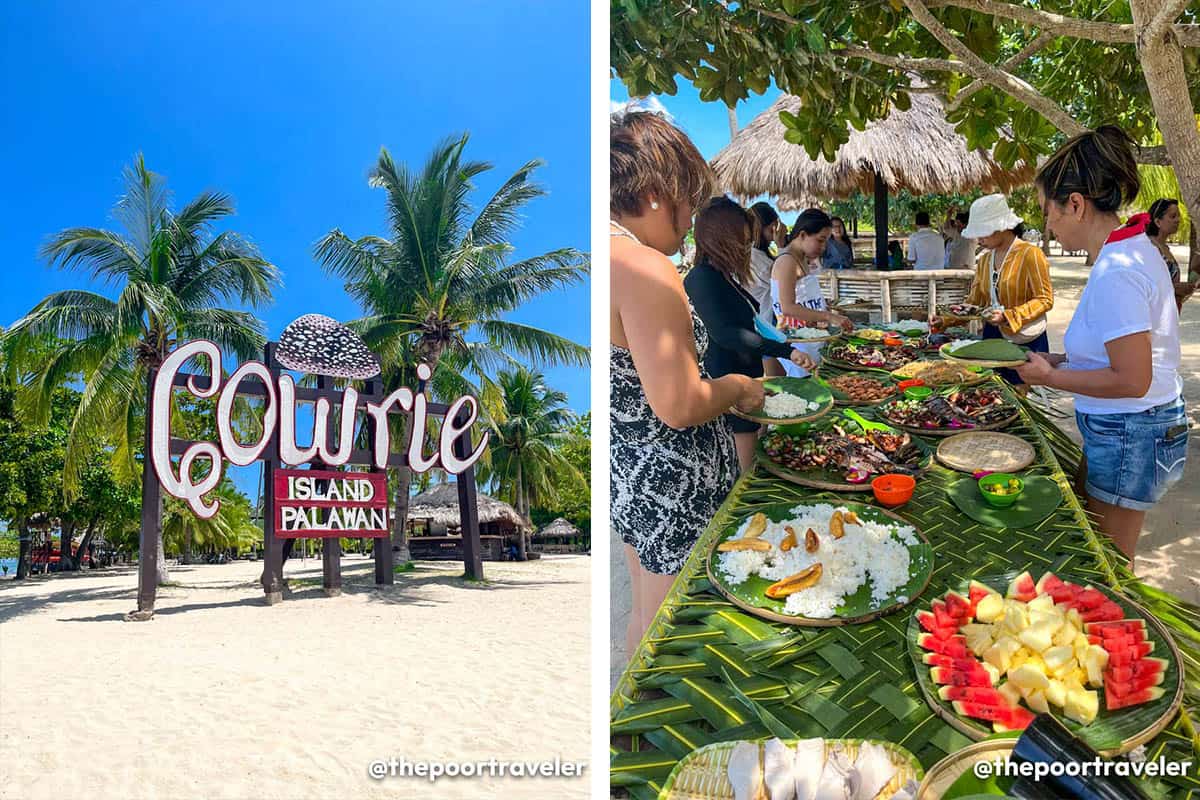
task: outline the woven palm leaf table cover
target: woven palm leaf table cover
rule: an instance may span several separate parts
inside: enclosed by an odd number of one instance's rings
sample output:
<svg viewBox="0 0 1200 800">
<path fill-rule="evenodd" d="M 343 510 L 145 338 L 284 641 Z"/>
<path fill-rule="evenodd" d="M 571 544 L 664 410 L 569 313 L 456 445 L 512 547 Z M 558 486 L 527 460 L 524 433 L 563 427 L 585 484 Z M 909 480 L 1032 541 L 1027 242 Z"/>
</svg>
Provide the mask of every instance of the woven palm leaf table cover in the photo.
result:
<svg viewBox="0 0 1200 800">
<path fill-rule="evenodd" d="M 1044 475 L 1060 484 L 1064 500 L 1055 512 L 1031 529 L 988 528 L 963 515 L 947 497 L 947 488 L 962 475 L 937 464 L 919 481 L 912 500 L 895 511 L 919 527 L 935 547 L 934 575 L 924 595 L 897 613 L 864 624 L 811 629 L 769 622 L 743 612 L 711 589 L 704 567 L 714 538 L 730 524 L 767 504 L 846 501 L 847 495 L 802 487 L 774 477 L 758 466 L 741 478 L 700 539 L 620 679 L 611 698 L 610 782 L 615 796 L 656 799 L 672 767 L 691 750 L 719 741 L 810 737 L 883 739 L 913 752 L 926 769 L 973 741 L 936 715 L 921 695 L 905 636 L 910 615 L 974 577 L 1027 570 L 1036 577 L 1047 570 L 1120 591 L 1149 609 L 1170 631 L 1182 655 L 1186 677 L 1183 709 L 1165 730 L 1145 745 L 1147 758 L 1195 762 L 1189 775 L 1139 783 L 1150 798 L 1200 798 L 1200 782 L 1195 765 L 1200 759 L 1200 609 L 1136 580 L 1107 538 L 1095 531 L 1070 484 L 1081 457 L 1078 447 L 1038 409 L 1005 390 L 1009 400 L 1022 406 L 1020 418 L 1004 430 L 1033 444 L 1038 458 L 1025 474 Z"/>
</svg>

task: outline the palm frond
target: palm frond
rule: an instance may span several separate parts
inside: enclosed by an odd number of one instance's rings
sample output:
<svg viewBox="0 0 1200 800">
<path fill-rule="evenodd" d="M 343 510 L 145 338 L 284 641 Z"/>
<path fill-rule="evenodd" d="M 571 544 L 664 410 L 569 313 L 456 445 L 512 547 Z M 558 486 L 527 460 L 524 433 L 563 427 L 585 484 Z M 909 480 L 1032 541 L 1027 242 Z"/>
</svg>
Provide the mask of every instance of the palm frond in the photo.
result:
<svg viewBox="0 0 1200 800">
<path fill-rule="evenodd" d="M 260 358 L 266 341 L 264 322 L 249 312 L 215 308 L 202 308 L 183 311 L 177 316 L 178 334 L 182 337 L 207 339 L 213 341 L 224 350 L 235 354 L 242 360 Z"/>
<path fill-rule="evenodd" d="M 518 225 L 520 221 L 520 210 L 532 200 L 547 194 L 543 187 L 531 181 L 532 173 L 545 164 L 541 159 L 535 159 L 528 162 L 510 176 L 482 208 L 471 227 L 471 235 L 477 241 L 483 243 L 495 243 L 504 241 Z"/>
<path fill-rule="evenodd" d="M 118 202 L 114 210 L 114 216 L 129 234 L 135 250 L 140 253 L 149 253 L 153 241 L 169 217 L 170 194 L 164 177 L 147 169 L 143 155 L 139 153 L 135 158 L 135 162 L 123 170 L 125 193 Z"/>
<path fill-rule="evenodd" d="M 527 325 L 506 320 L 485 320 L 478 323 L 479 330 L 497 347 L 511 350 L 515 353 L 530 359 L 531 363 L 549 365 L 588 366 L 590 358 L 589 348 L 553 333 Z"/>
<path fill-rule="evenodd" d="M 481 313 L 489 315 L 511 311 L 531 299 L 544 293 L 584 282 L 590 272 L 590 261 L 587 255 L 573 248 L 562 248 L 507 265 L 463 288 L 469 293 L 470 301 Z"/>
<path fill-rule="evenodd" d="M 142 268 L 144 259 L 138 250 L 136 244 L 113 232 L 96 228 L 77 227 L 65 229 L 51 236 L 41 248 L 39 254 L 57 268 L 68 270 L 86 269 L 93 279 L 108 285 L 138 273 Z"/>
</svg>

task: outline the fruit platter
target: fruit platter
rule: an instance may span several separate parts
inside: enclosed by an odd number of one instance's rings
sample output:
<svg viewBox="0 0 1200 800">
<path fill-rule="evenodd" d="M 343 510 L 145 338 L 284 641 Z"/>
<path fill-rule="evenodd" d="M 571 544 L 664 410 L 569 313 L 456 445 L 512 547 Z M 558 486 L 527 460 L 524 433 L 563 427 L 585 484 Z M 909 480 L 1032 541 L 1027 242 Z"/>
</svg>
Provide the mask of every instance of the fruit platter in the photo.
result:
<svg viewBox="0 0 1200 800">
<path fill-rule="evenodd" d="M 1036 583 L 1028 571 L 1015 576 L 1002 576 L 972 580 L 961 593 L 952 590 L 912 615 L 908 628 L 909 649 L 922 691 L 936 712 L 961 731 L 979 740 L 996 732 L 1023 730 L 1038 713 L 1051 713 L 1088 744 L 1105 754 L 1123 753 L 1156 736 L 1174 716 L 1182 699 L 1183 685 L 1180 654 L 1163 626 L 1139 605 L 1107 589 L 1071 583 L 1048 571 Z"/>
<path fill-rule="evenodd" d="M 915 526 L 893 513 L 874 506 L 857 503 L 772 504 L 731 524 L 716 538 L 707 559 L 707 573 L 713 588 L 749 614 L 790 625 L 827 627 L 869 621 L 895 611 L 913 601 L 925 588 L 933 571 L 933 548 Z"/>
<path fill-rule="evenodd" d="M 945 359 L 963 364 L 994 368 L 1019 366 L 1025 363 L 1028 349 L 1003 339 L 988 339 L 979 341 L 970 341 L 956 340 L 943 344 L 937 352 Z"/>
<path fill-rule="evenodd" d="M 795 484 L 838 491 L 871 492 L 870 480 L 878 475 L 899 473 L 917 476 L 931 464 L 932 448 L 922 440 L 902 431 L 865 430 L 857 423 L 838 414 L 833 414 L 817 422 L 801 435 L 777 429 L 770 432 L 760 439 L 757 446 L 758 461 L 768 471 Z"/>
<path fill-rule="evenodd" d="M 897 385 L 887 378 L 871 374 L 850 372 L 835 375 L 823 380 L 830 389 L 836 404 L 857 406 L 874 405 L 894 397 L 897 392 Z"/>
<path fill-rule="evenodd" d="M 922 360 L 911 362 L 891 372 L 892 377 L 900 380 L 919 379 L 926 385 L 935 387 L 978 384 L 991 378 L 993 374 L 990 370 L 969 367 L 959 364 L 942 360 Z"/>
<path fill-rule="evenodd" d="M 903 344 L 896 346 L 847 343 L 832 343 L 825 346 L 822 351 L 822 360 L 827 363 L 850 370 L 874 369 L 888 372 L 920 358 L 922 354 L 921 347 L 910 344 Z"/>
<path fill-rule="evenodd" d="M 1019 416 L 1019 408 L 1005 398 L 1001 389 L 989 385 L 941 391 L 923 400 L 900 399 L 889 402 L 879 407 L 878 412 L 881 419 L 903 430 L 933 436 L 948 436 L 968 430 L 991 430 L 1005 427 Z"/>
<path fill-rule="evenodd" d="M 789 342 L 820 342 L 829 341 L 840 337 L 840 331 L 830 330 L 825 323 L 810 323 L 794 317 L 783 315 L 777 320 L 777 327 Z"/>
<path fill-rule="evenodd" d="M 925 773 L 919 760 L 903 747 L 889 742 L 857 739 L 782 739 L 774 737 L 759 741 L 719 741 L 696 748 L 685 755 L 670 772 L 659 795 L 662 800 L 739 800 L 743 798 L 767 798 L 796 797 L 797 790 L 805 800 L 847 796 L 846 786 L 857 786 L 859 791 L 854 796 L 882 800 L 913 797 Z M 834 787 L 842 789 L 842 794 L 832 794 Z"/>
<path fill-rule="evenodd" d="M 817 419 L 832 409 L 834 402 L 830 390 L 819 381 L 811 377 L 802 378 L 792 377 L 773 377 L 762 379 L 765 397 L 763 408 L 753 412 L 745 412 L 735 407 L 730 410 L 735 415 L 760 424 L 795 424 Z"/>
</svg>

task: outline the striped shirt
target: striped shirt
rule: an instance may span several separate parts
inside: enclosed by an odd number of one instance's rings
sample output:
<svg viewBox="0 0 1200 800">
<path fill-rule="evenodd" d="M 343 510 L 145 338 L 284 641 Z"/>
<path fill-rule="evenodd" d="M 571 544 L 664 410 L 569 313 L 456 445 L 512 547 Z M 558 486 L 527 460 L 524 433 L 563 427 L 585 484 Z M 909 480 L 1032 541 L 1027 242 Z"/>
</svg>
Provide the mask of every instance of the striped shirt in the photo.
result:
<svg viewBox="0 0 1200 800">
<path fill-rule="evenodd" d="M 1024 325 L 1045 315 L 1053 306 L 1053 293 L 1047 260 L 1040 248 L 1029 242 L 1016 238 L 1001 266 L 997 290 L 998 301 L 1004 306 L 1005 322 L 1000 326 L 1003 333 L 1014 334 Z M 966 302 L 983 307 L 991 305 L 990 288 L 993 251 L 985 250 L 976 260 L 976 273 Z"/>
</svg>

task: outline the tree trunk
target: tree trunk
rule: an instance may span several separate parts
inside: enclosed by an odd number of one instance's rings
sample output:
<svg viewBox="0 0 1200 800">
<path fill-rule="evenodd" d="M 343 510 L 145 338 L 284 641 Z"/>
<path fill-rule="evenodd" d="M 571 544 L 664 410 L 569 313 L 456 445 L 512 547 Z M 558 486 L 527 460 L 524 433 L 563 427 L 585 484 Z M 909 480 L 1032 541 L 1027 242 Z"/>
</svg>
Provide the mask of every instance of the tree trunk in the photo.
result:
<svg viewBox="0 0 1200 800">
<path fill-rule="evenodd" d="M 83 560 L 92 541 L 97 527 L 97 520 L 92 520 L 88 527 L 72 560 L 72 569 L 77 570 L 81 570 L 83 565 Z"/>
<path fill-rule="evenodd" d="M 189 565 L 193 563 L 192 553 L 193 541 L 193 534 L 190 526 L 185 523 L 184 528 L 184 538 L 182 551 L 180 561 L 181 564 Z"/>
<path fill-rule="evenodd" d="M 31 540 L 26 518 L 21 518 L 18 523 L 19 537 L 19 549 L 18 562 L 15 577 L 17 579 L 24 579 L 28 577 L 30 572 L 31 549 Z"/>
<path fill-rule="evenodd" d="M 1130 0 L 1139 59 L 1162 137 L 1181 190 L 1181 198 L 1193 220 L 1200 219 L 1200 132 L 1197 128 L 1195 108 L 1191 101 L 1181 46 L 1171 20 L 1167 24 L 1151 29 L 1151 23 L 1163 5 L 1159 0 Z"/>
<path fill-rule="evenodd" d="M 523 522 L 526 517 L 524 509 L 525 502 L 524 500 L 525 492 L 522 466 L 518 456 L 517 465 L 516 488 L 516 509 Z M 518 560 L 523 561 L 527 560 L 527 556 L 524 530 L 523 525 L 517 530 L 518 548 Z"/>
<path fill-rule="evenodd" d="M 157 585 L 164 585 L 168 583 L 170 578 L 165 557 L 165 544 L 163 540 L 163 534 L 161 526 L 161 501 L 160 499 L 158 517 L 160 522 L 157 534 L 157 543 L 155 564 Z"/>
<path fill-rule="evenodd" d="M 394 499 L 394 505 L 393 530 L 391 544 L 396 551 L 394 562 L 400 564 L 405 564 L 411 561 L 406 526 L 408 516 L 410 493 L 412 481 L 412 470 L 406 466 L 398 467 Z"/>
<path fill-rule="evenodd" d="M 60 552 L 59 571 L 73 571 L 78 568 L 75 564 L 72 544 L 73 536 L 76 526 L 74 522 L 62 521 L 60 528 L 60 541 L 59 546 Z"/>
<path fill-rule="evenodd" d="M 729 130 L 730 128 L 730 139 L 732 142 L 738 131 L 738 125 L 736 107 L 727 108 Z"/>
</svg>

